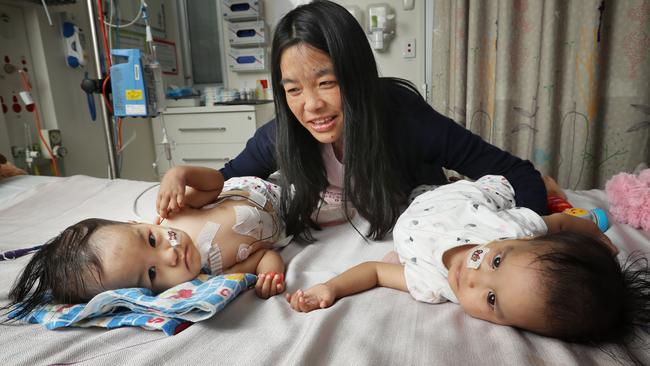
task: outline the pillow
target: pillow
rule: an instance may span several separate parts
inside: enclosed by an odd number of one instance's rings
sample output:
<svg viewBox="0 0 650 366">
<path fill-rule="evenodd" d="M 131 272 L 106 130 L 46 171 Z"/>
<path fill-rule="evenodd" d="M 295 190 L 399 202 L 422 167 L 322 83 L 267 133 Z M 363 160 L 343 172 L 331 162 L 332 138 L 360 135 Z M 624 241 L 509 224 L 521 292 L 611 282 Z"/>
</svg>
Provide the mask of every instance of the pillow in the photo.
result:
<svg viewBox="0 0 650 366">
<path fill-rule="evenodd" d="M 256 284 L 257 276 L 250 274 L 231 274 L 215 276 L 200 274 L 196 279 L 180 284 L 157 295 L 147 288 L 131 288 L 106 291 L 95 296 L 87 304 L 52 304 L 42 307 L 28 315 L 24 320 L 30 323 L 43 324 L 48 330 L 71 326 L 80 327 L 103 327 L 109 329 L 127 326 L 135 326 L 150 330 L 161 330 L 167 335 L 175 335 L 195 322 L 210 318 L 222 309 L 240 293 Z M 13 311 L 8 317 L 12 318 Z"/>
</svg>

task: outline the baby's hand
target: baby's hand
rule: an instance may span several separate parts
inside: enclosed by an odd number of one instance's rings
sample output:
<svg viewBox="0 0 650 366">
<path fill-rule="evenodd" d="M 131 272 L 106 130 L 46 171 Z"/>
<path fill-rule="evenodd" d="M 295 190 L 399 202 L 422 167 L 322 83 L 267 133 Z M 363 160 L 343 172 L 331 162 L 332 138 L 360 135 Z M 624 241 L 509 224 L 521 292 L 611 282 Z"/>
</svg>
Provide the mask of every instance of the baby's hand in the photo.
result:
<svg viewBox="0 0 650 366">
<path fill-rule="evenodd" d="M 186 183 L 185 173 L 181 166 L 175 167 L 166 172 L 161 182 L 156 203 L 156 210 L 161 219 L 169 217 L 170 213 L 179 211 L 184 206 Z"/>
<path fill-rule="evenodd" d="M 256 293 L 258 297 L 265 299 L 276 295 L 282 293 L 285 289 L 284 278 L 284 274 L 272 272 L 262 273 L 258 274 L 258 279 L 255 288 Z"/>
<path fill-rule="evenodd" d="M 295 311 L 302 312 L 309 312 L 313 310 L 326 308 L 331 306 L 336 298 L 334 292 L 331 287 L 325 284 L 319 284 L 309 289 L 304 292 L 300 289 L 293 294 L 286 294 L 286 300 Z"/>
</svg>

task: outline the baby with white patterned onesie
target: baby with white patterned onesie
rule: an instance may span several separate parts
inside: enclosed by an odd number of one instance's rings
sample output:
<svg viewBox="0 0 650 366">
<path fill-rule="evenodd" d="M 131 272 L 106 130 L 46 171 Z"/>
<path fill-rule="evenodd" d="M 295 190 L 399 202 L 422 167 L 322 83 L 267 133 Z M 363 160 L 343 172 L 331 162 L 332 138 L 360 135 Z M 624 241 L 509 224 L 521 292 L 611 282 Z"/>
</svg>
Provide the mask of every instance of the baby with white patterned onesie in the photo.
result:
<svg viewBox="0 0 650 366">
<path fill-rule="evenodd" d="M 567 339 L 579 340 L 583 337 L 597 337 L 592 328 L 579 324 L 584 318 L 599 317 L 604 313 L 613 313 L 606 303 L 602 308 L 590 303 L 590 296 L 583 297 L 584 304 L 555 304 L 554 290 L 558 285 L 554 273 L 564 265 L 575 273 L 582 273 L 579 267 L 595 263 L 605 268 L 591 273 L 589 267 L 584 271 L 594 284 L 593 299 L 608 296 L 597 287 L 611 279 L 619 278 L 621 270 L 614 256 L 617 250 L 593 222 L 561 213 L 542 217 L 529 209 L 515 206 L 514 189 L 503 176 L 486 176 L 475 182 L 461 181 L 439 187 L 419 195 L 398 219 L 393 231 L 395 252 L 391 252 L 382 262 L 366 262 L 354 267 L 325 283 L 285 295 L 293 310 L 304 312 L 329 307 L 338 299 L 378 286 L 387 287 L 408 292 L 417 300 L 430 303 L 452 302 L 460 304 L 465 312 L 474 317 L 498 324 L 514 326 L 542 334 Z M 575 283 L 580 291 L 588 291 L 585 283 Z M 565 291 L 557 296 L 567 298 Z"/>
</svg>

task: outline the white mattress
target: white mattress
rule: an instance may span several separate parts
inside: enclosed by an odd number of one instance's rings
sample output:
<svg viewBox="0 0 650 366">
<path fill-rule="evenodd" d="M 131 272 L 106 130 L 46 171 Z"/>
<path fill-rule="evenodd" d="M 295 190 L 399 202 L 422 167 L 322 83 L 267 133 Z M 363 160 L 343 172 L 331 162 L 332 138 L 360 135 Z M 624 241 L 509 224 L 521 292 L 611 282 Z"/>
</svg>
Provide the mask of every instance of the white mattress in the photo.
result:
<svg viewBox="0 0 650 366">
<path fill-rule="evenodd" d="M 258 299 L 252 291 L 244 293 L 219 314 L 209 320 L 195 324 L 176 336 L 166 337 L 162 333 L 132 328 L 111 330 L 74 328 L 56 331 L 46 330 L 39 325 L 0 326 L 0 365 L 69 363 L 95 365 L 172 364 L 207 365 L 447 365 L 566 365 L 570 364 L 611 365 L 614 361 L 607 353 L 595 348 L 571 344 L 471 318 L 456 305 L 450 303 L 433 305 L 415 302 L 409 294 L 383 288 L 378 288 L 338 301 L 332 308 L 305 314 L 293 312 L 281 295 L 265 301 Z M 75 176 L 34 183 L 33 177 L 20 177 L 11 180 L 11 187 L 0 180 L 0 198 L 12 189 L 12 197 L 0 204 L 0 251 L 43 243 L 68 225 L 87 217 L 100 217 L 123 220 L 137 219 L 132 210 L 134 199 L 154 183 Z M 362 261 L 381 259 L 392 247 L 391 240 L 367 244 L 350 225 L 343 225 L 326 229 L 316 234 L 318 242 L 305 246 L 292 243 L 281 252 L 288 265 L 286 279 L 290 292 L 323 281 Z M 625 251 L 640 250 L 650 254 L 650 235 L 616 223 L 607 233 Z M 28 258 L 0 263 L 0 302 L 6 302 L 9 288 Z M 577 207 L 607 207 L 603 191 L 569 192 L 569 200 Z M 140 217 L 152 218 L 156 188 L 142 195 L 139 207 Z M 649 351 L 638 350 L 633 352 L 644 364 L 650 364 Z M 362 233 L 366 231 L 367 224 L 358 219 L 354 222 Z M 604 350 L 620 354 L 620 349 L 610 345 Z M 16 193 L 16 186 L 26 188 Z M 622 364 L 632 363 L 622 358 Z"/>
</svg>

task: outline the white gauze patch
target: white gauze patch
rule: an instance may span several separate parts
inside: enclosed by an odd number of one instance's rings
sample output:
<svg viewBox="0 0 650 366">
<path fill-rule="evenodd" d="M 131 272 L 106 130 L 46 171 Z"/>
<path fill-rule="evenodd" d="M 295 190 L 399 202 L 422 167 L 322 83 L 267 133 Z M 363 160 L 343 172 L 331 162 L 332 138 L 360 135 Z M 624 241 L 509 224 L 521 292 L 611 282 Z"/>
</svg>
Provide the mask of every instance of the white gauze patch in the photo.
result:
<svg viewBox="0 0 650 366">
<path fill-rule="evenodd" d="M 234 231 L 242 235 L 247 235 L 259 240 L 272 240 L 274 233 L 274 225 L 272 216 L 268 213 L 253 207 L 243 205 L 234 207 L 236 215 L 236 222 L 233 228 Z"/>
<path fill-rule="evenodd" d="M 476 248 L 468 255 L 467 262 L 467 268 L 477 269 L 479 268 L 483 260 L 490 249 L 485 245 L 483 245 Z"/>
<path fill-rule="evenodd" d="M 198 235 L 196 244 L 200 253 L 201 261 L 202 266 L 208 266 L 208 261 L 209 253 L 212 246 L 212 241 L 216 235 L 220 228 L 220 224 L 211 221 L 207 221 L 201 230 Z"/>
</svg>

